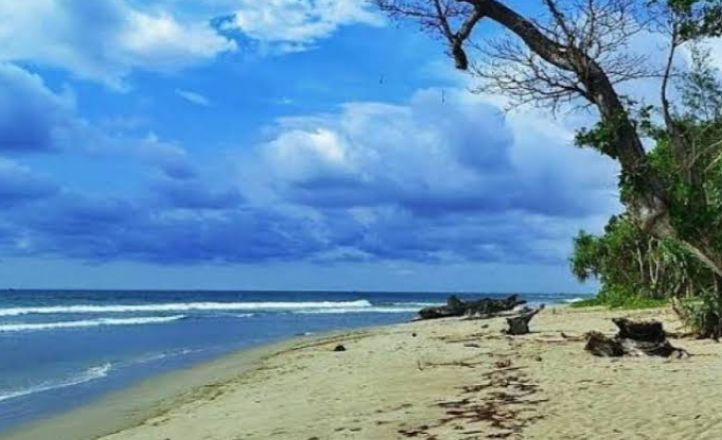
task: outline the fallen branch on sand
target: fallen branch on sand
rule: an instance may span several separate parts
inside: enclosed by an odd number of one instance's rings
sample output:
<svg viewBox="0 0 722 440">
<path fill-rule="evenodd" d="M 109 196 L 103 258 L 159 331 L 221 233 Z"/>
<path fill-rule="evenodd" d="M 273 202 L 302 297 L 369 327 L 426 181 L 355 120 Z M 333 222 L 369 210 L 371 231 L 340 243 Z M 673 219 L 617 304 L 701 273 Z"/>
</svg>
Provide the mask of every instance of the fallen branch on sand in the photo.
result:
<svg viewBox="0 0 722 440">
<path fill-rule="evenodd" d="M 474 368 L 485 363 L 484 361 L 474 362 L 469 362 L 462 360 L 457 361 L 436 363 L 417 361 L 417 366 L 418 370 L 422 371 L 427 368 L 444 367 L 459 367 Z"/>
<path fill-rule="evenodd" d="M 643 321 L 639 322 L 631 321 L 625 318 L 616 318 L 612 320 L 620 330 L 612 339 L 598 332 L 588 332 L 585 349 L 594 355 L 604 357 L 637 356 L 643 355 L 681 358 L 689 356 L 685 350 L 673 347 L 667 339 L 661 322 L 655 321 Z"/>
<path fill-rule="evenodd" d="M 467 315 L 472 316 L 489 317 L 493 317 L 502 312 L 511 310 L 518 306 L 526 303 L 525 300 L 520 299 L 518 295 L 512 295 L 505 299 L 485 298 L 474 301 L 464 301 L 453 295 L 448 298 L 446 305 L 434 307 L 427 307 L 419 311 L 419 319 L 434 319 L 450 317 L 458 317 Z"/>
</svg>

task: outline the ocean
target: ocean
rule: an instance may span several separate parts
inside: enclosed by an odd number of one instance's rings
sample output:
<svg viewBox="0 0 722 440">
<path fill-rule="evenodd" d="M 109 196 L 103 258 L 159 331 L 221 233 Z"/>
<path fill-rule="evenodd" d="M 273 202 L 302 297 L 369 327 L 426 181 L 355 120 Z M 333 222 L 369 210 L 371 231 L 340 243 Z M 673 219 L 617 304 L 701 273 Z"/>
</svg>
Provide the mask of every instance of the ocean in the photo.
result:
<svg viewBox="0 0 722 440">
<path fill-rule="evenodd" d="M 235 350 L 252 347 L 293 337 L 328 331 L 396 323 L 410 320 L 421 307 L 445 303 L 448 293 L 295 292 L 159 291 L 99 291 L 13 290 L 0 292 L 0 432 L 85 404 L 106 393 L 117 390 L 154 375 L 202 362 Z M 581 295 L 557 294 L 524 294 L 524 298 L 531 303 L 551 304 L 568 302 Z M 463 299 L 485 296 L 502 297 L 507 294 L 459 294 Z"/>
</svg>

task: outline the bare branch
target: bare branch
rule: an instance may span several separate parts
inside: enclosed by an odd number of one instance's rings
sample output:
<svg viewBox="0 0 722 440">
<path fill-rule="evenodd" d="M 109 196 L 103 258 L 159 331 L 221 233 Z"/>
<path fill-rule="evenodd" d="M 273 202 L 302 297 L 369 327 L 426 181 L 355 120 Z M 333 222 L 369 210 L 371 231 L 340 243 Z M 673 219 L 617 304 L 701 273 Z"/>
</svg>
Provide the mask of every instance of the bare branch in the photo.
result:
<svg viewBox="0 0 722 440">
<path fill-rule="evenodd" d="M 670 104 L 667 95 L 668 86 L 671 75 L 676 50 L 681 42 L 676 24 L 673 28 L 667 60 L 664 71 L 661 89 L 661 103 L 663 118 L 672 142 L 673 150 L 680 164 L 684 162 L 684 156 L 693 153 L 689 151 L 689 143 L 683 129 L 680 126 L 674 119 L 671 113 Z M 687 167 L 686 172 L 691 173 L 694 158 Z M 688 180 L 691 180 L 692 176 L 688 176 Z M 694 153 L 690 155 L 694 157 Z"/>
<path fill-rule="evenodd" d="M 483 13 L 479 8 L 460 0 L 429 0 L 411 1 L 389 0 L 374 0 L 376 4 L 394 18 L 411 17 L 417 20 L 424 31 L 443 37 L 447 42 L 457 67 L 465 71 L 468 67 L 468 59 L 462 46 L 470 36 L 477 22 L 483 18 Z"/>
</svg>

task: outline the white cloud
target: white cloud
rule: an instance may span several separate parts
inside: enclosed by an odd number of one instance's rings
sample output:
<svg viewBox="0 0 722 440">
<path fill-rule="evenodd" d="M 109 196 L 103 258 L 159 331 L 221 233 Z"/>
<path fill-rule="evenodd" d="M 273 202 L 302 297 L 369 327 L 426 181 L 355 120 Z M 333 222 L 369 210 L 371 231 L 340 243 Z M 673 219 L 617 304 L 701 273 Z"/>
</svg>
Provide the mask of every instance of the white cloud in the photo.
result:
<svg viewBox="0 0 722 440">
<path fill-rule="evenodd" d="M 62 139 L 67 139 L 82 123 L 75 115 L 75 100 L 71 92 L 67 90 L 62 93 L 57 93 L 49 89 L 40 77 L 11 64 L 0 63 L 0 151 L 5 152 L 24 153 L 42 151 L 54 149 Z"/>
<path fill-rule="evenodd" d="M 33 200 L 50 196 L 58 191 L 57 185 L 51 180 L 44 176 L 36 174 L 28 167 L 21 165 L 16 162 L 0 157 L 0 206 L 5 207 Z"/>
<path fill-rule="evenodd" d="M 196 170 L 184 149 L 177 144 L 161 140 L 151 132 L 142 138 L 127 131 L 135 131 L 135 121 L 95 125 L 79 116 L 72 90 L 68 89 L 58 92 L 49 88 L 41 77 L 12 64 L 0 63 L 0 154 L 24 155 L 51 151 L 96 158 L 101 157 L 132 158 L 168 176 L 179 179 L 187 179 L 195 176 Z M 6 169 L 0 157 L 0 168 Z"/>
<path fill-rule="evenodd" d="M 358 24 L 377 26 L 383 23 L 381 16 L 372 12 L 369 3 L 359 0 L 268 0 L 264 1 L 250 0 L 237 0 L 238 7 L 227 26 L 238 29 L 249 37 L 260 42 L 274 44 L 276 48 L 282 51 L 302 50 L 320 39 L 327 37 L 338 28 L 345 25 Z"/>
<path fill-rule="evenodd" d="M 0 62 L 27 62 L 64 69 L 81 78 L 102 82 L 120 90 L 128 86 L 123 80 L 135 69 L 163 72 L 171 72 L 213 60 L 220 54 L 237 50 L 237 42 L 210 24 L 212 20 L 224 16 L 231 17 L 225 23 L 226 30 L 235 30 L 260 43 L 261 47 L 283 52 L 303 50 L 331 34 L 341 26 L 354 24 L 381 25 L 383 18 L 373 12 L 366 2 L 358 0 L 210 0 L 195 5 L 177 1 L 153 0 L 138 3 L 131 0 L 87 0 L 79 1 L 57 0 L 2 0 L 0 4 Z"/>
<path fill-rule="evenodd" d="M 349 249 L 375 258 L 510 261 L 564 261 L 569 253 L 572 238 L 581 227 L 598 233 L 611 215 L 620 209 L 616 187 L 617 164 L 593 151 L 573 147 L 574 128 L 590 117 L 556 120 L 538 110 L 528 109 L 502 114 L 498 98 L 474 95 L 461 88 L 447 89 L 443 101 L 439 89 L 418 90 L 406 104 L 395 105 L 373 102 L 348 103 L 337 112 L 280 119 L 269 139 L 241 157 L 239 186 L 251 205 L 264 209 L 281 207 L 314 220 L 323 243 L 336 244 L 347 254 Z"/>
<path fill-rule="evenodd" d="M 563 217 L 580 217 L 612 213 L 617 207 L 615 182 L 617 171 L 613 162 L 590 150 L 580 150 L 572 147 L 573 129 L 531 110 L 504 115 L 487 98 L 469 95 L 463 90 L 447 91 L 444 102 L 439 97 L 439 90 L 430 89 L 417 92 L 406 106 L 367 102 L 347 103 L 339 113 L 281 119 L 274 137 L 257 148 L 251 157 L 245 157 L 242 166 L 245 187 L 250 190 L 248 196 L 315 207 L 334 206 L 352 209 L 396 205 L 419 214 L 442 213 L 522 212 Z"/>
<path fill-rule="evenodd" d="M 204 107 L 210 107 L 212 104 L 208 98 L 196 92 L 180 89 L 176 89 L 175 93 L 180 97 L 189 102 L 196 105 Z"/>
<path fill-rule="evenodd" d="M 140 69 L 167 72 L 214 59 L 219 53 L 236 50 L 235 42 L 222 36 L 205 20 L 196 20 L 181 21 L 167 11 L 145 11 L 135 8 L 125 0 L 65 1 L 61 0 L 0 1 L 0 61 L 26 61 L 67 70 L 79 77 L 103 82 L 118 88 L 123 86 L 123 79 L 131 70 Z"/>
</svg>

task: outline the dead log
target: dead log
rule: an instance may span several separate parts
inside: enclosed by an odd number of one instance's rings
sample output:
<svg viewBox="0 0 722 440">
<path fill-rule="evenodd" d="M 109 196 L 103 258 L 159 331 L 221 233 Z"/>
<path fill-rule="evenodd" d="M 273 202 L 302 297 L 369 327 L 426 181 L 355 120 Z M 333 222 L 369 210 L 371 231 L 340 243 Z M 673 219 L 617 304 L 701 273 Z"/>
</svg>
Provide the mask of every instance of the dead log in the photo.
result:
<svg viewBox="0 0 722 440">
<path fill-rule="evenodd" d="M 527 311 L 517 316 L 511 317 L 506 319 L 509 328 L 505 332 L 506 334 L 511 335 L 521 335 L 530 333 L 529 327 L 529 323 L 534 316 L 546 307 L 542 304 L 539 308 Z"/>
<path fill-rule="evenodd" d="M 599 332 L 593 331 L 586 334 L 587 341 L 584 349 L 599 357 L 620 357 L 625 354 L 621 344 L 614 339 L 606 336 Z"/>
<path fill-rule="evenodd" d="M 634 321 L 624 318 L 616 318 L 612 320 L 619 329 L 618 333 L 612 338 L 606 336 L 598 332 L 590 332 L 586 335 L 587 341 L 584 349 L 596 356 L 606 357 L 639 356 L 643 355 L 681 358 L 689 355 L 686 351 L 675 347 L 668 341 L 661 322 L 655 321 Z"/>
<path fill-rule="evenodd" d="M 466 311 L 466 306 L 464 302 L 454 295 L 451 295 L 447 300 L 447 304 L 442 306 L 434 307 L 428 307 L 421 309 L 418 313 L 421 319 L 434 319 L 458 316 L 463 316 Z"/>
<path fill-rule="evenodd" d="M 506 298 L 501 299 L 495 298 L 483 298 L 473 301 L 464 301 L 453 295 L 448 298 L 446 305 L 435 307 L 428 307 L 424 308 L 418 312 L 420 319 L 434 319 L 450 317 L 458 317 L 466 315 L 477 316 L 490 317 L 505 311 L 513 310 L 516 306 L 527 303 L 517 295 L 512 295 Z"/>
<path fill-rule="evenodd" d="M 517 295 L 512 295 L 503 299 L 483 298 L 479 300 L 466 303 L 467 309 L 465 314 L 472 316 L 483 317 L 492 317 L 497 314 L 507 311 L 513 310 L 517 306 L 527 303 Z"/>
</svg>

